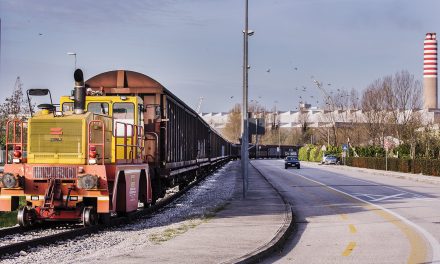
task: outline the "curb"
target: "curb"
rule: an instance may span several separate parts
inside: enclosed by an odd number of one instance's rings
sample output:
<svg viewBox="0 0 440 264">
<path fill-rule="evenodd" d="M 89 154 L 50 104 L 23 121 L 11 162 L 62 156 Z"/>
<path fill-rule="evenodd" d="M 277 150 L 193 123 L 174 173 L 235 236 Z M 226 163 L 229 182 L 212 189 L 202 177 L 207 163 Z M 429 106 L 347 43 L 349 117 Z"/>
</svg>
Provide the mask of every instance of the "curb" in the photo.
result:
<svg viewBox="0 0 440 264">
<path fill-rule="evenodd" d="M 224 262 L 222 263 L 241 263 L 239 264 L 255 263 L 259 262 L 271 254 L 276 251 L 280 251 L 284 245 L 284 243 L 288 238 L 291 235 L 297 230 L 293 210 L 289 203 L 285 199 L 283 196 L 274 186 L 255 166 L 250 163 L 256 170 L 271 186 L 277 193 L 285 204 L 284 221 L 283 225 L 279 228 L 276 234 L 272 240 L 265 244 L 261 246 L 255 250 L 240 257 Z"/>
</svg>

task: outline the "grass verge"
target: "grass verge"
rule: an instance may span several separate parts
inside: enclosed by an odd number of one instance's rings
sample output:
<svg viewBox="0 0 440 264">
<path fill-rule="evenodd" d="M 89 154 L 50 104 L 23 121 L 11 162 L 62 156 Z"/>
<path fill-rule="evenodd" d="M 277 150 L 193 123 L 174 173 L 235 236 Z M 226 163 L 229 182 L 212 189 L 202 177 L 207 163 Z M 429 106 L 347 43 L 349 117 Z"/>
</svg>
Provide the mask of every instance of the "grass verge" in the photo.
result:
<svg viewBox="0 0 440 264">
<path fill-rule="evenodd" d="M 0 212 L 0 228 L 4 227 L 8 227 L 13 226 L 17 224 L 17 211 L 12 211 L 14 212 Z"/>
<path fill-rule="evenodd" d="M 214 218 L 217 213 L 225 209 L 229 203 L 225 203 L 220 205 L 219 205 L 210 210 L 199 218 L 190 219 L 174 228 L 168 228 L 161 232 L 154 233 L 150 235 L 149 240 L 154 244 L 158 245 L 162 243 L 170 240 L 177 236 L 185 233 L 189 230 L 209 221 Z"/>
<path fill-rule="evenodd" d="M 17 210 L 10 212 L 0 212 L 0 228 L 13 226 L 17 224 Z M 23 196 L 19 198 L 19 206 L 23 206 L 26 205 L 26 201 L 24 196 Z"/>
</svg>

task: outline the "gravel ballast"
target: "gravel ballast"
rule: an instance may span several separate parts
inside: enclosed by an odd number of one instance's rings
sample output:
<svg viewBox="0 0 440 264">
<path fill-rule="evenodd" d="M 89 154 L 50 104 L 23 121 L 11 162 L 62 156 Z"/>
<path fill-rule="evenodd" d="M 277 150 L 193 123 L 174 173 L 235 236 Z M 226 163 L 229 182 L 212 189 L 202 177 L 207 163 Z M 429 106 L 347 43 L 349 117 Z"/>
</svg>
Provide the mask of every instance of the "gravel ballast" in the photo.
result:
<svg viewBox="0 0 440 264">
<path fill-rule="evenodd" d="M 156 246 L 184 233 L 190 229 L 209 221 L 210 217 L 230 200 L 234 192 L 236 180 L 234 176 L 228 173 L 232 166 L 236 166 L 236 162 L 230 162 L 190 190 L 183 196 L 150 217 L 138 220 L 131 224 L 111 229 L 95 234 L 80 237 L 76 239 L 60 242 L 54 245 L 30 249 L 2 259 L 1 263 L 83 263 L 87 262 L 91 263 L 108 262 L 115 256 L 125 255 L 140 248 Z"/>
</svg>

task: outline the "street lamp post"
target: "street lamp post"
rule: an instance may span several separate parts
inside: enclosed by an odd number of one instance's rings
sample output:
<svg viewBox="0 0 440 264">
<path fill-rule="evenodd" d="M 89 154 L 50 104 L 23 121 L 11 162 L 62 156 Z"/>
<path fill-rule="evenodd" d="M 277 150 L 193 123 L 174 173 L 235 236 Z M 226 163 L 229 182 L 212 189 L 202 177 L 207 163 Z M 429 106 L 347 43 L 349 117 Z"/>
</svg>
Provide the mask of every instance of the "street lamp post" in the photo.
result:
<svg viewBox="0 0 440 264">
<path fill-rule="evenodd" d="M 279 142 L 278 147 L 278 155 L 280 159 L 281 157 L 281 136 L 280 129 L 281 131 L 280 124 L 279 120 L 278 121 L 278 144 Z M 278 113 L 277 116 L 279 118 Z"/>
<path fill-rule="evenodd" d="M 75 65 L 74 63 L 75 71 L 77 69 L 77 65 L 76 67 L 77 61 L 77 56 L 76 58 L 77 54 L 74 52 L 68 52 L 67 55 L 75 56 L 74 57 L 74 61 Z"/>
<path fill-rule="evenodd" d="M 248 126 L 248 37 L 253 35 L 254 31 L 249 31 L 248 26 L 248 0 L 245 0 L 245 28 L 243 32 L 244 41 L 243 46 L 243 91 L 242 114 L 242 134 L 241 157 L 242 164 L 243 186 L 243 198 L 246 198 L 246 192 L 248 188 L 248 164 L 249 160 L 248 143 L 248 133 L 249 135 Z"/>
<path fill-rule="evenodd" d="M 256 123 L 255 136 L 256 134 L 255 142 L 256 140 L 255 147 L 255 159 L 258 159 L 258 117 L 257 114 L 255 117 Z"/>
</svg>

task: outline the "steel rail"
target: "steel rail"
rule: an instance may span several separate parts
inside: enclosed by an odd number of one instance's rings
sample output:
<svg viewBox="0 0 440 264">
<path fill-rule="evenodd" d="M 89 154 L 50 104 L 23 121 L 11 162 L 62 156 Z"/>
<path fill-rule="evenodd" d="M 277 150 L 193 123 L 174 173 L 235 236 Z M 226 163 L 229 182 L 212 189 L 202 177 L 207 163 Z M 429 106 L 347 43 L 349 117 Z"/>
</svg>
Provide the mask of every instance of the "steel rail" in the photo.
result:
<svg viewBox="0 0 440 264">
<path fill-rule="evenodd" d="M 10 244 L 4 246 L 0 246 L 0 257 L 17 253 L 21 251 L 43 245 L 48 245 L 85 235 L 96 233 L 111 227 L 123 225 L 131 223 L 134 220 L 151 215 L 175 201 L 192 188 L 198 184 L 208 176 L 224 165 L 227 160 L 222 160 L 224 161 L 215 163 L 212 168 L 203 175 L 192 182 L 184 188 L 176 193 L 162 199 L 153 206 L 130 213 L 123 217 L 111 218 L 109 225 L 98 225 L 86 227 L 81 227 L 55 234 Z M 40 228 L 44 228 L 44 226 L 29 228 L 15 227 L 0 229 L 0 235 L 4 236 L 25 233 L 29 231 L 34 231 Z"/>
</svg>

